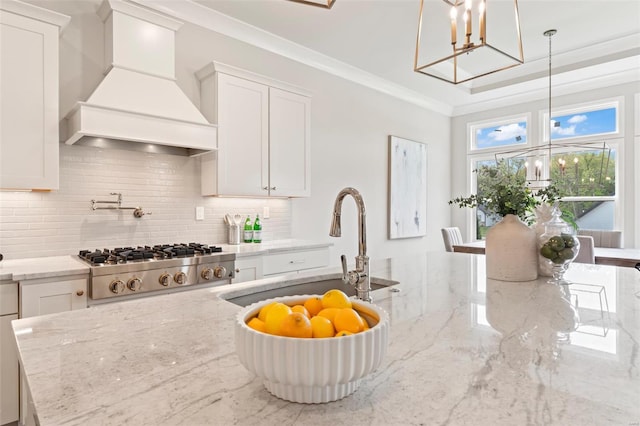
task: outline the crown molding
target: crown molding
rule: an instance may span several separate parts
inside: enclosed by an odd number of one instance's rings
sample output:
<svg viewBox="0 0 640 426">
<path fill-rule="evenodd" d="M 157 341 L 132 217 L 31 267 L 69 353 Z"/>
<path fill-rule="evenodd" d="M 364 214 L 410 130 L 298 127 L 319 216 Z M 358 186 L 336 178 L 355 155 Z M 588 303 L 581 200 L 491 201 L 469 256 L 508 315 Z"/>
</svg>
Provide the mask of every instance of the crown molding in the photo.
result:
<svg viewBox="0 0 640 426">
<path fill-rule="evenodd" d="M 629 68 L 624 68 L 617 72 L 612 71 L 605 74 L 595 68 L 601 67 L 592 67 L 565 73 L 554 76 L 554 81 L 552 85 L 553 97 L 570 95 L 575 93 L 609 87 L 634 82 L 640 82 L 640 69 L 637 65 Z M 514 85 L 504 87 L 491 94 L 491 98 L 476 102 L 454 107 L 452 113 L 453 117 L 535 101 L 548 98 L 548 76 L 537 79 Z M 638 63 L 638 58 L 627 58 L 626 62 L 631 65 Z M 600 66 L 608 67 L 607 63 Z"/>
<path fill-rule="evenodd" d="M 282 56 L 377 91 L 449 117 L 453 110 L 453 106 L 426 96 L 420 93 L 318 52 L 271 33 L 189 0 L 180 1 L 170 0 L 129 0 L 131 1 L 188 22 Z"/>
</svg>

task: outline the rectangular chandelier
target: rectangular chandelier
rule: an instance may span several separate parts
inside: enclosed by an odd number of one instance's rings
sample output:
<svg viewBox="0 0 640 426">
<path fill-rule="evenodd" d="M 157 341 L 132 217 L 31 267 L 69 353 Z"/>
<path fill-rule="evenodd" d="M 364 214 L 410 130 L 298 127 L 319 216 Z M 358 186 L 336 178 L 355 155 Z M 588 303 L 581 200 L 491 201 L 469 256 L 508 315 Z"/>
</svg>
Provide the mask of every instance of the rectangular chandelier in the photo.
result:
<svg viewBox="0 0 640 426">
<path fill-rule="evenodd" d="M 454 84 L 462 83 L 480 77 L 511 68 L 524 63 L 517 0 L 447 0 L 429 1 L 421 0 L 414 64 L 414 71 Z"/>
<path fill-rule="evenodd" d="M 309 5 L 316 6 L 324 8 L 331 9 L 333 5 L 335 2 L 335 0 L 289 0 L 289 1 L 306 4 Z"/>
</svg>

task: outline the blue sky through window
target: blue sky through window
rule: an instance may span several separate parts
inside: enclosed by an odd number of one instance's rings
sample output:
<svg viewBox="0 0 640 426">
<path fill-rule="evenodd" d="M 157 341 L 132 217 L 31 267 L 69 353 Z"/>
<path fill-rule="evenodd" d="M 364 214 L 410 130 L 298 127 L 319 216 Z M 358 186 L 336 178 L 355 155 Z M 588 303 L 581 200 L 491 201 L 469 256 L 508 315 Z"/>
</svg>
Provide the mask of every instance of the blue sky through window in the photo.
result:
<svg viewBox="0 0 640 426">
<path fill-rule="evenodd" d="M 527 125 L 526 121 L 518 122 L 483 128 L 478 128 L 476 131 L 476 149 L 482 149 L 513 145 L 527 144 Z"/>
<path fill-rule="evenodd" d="M 556 116 L 552 117 L 551 132 L 552 130 L 552 140 L 576 137 L 595 135 L 616 132 L 616 108 L 612 107 L 604 109 L 560 116 Z"/>
</svg>

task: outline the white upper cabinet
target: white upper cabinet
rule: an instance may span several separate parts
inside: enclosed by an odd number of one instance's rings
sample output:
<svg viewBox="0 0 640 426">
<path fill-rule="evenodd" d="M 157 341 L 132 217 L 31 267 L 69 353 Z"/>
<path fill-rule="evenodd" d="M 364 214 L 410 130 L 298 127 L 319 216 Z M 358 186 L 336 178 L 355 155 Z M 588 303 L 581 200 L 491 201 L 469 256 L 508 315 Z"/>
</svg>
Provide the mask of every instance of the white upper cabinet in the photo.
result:
<svg viewBox="0 0 640 426">
<path fill-rule="evenodd" d="M 3 0 L 0 5 L 0 111 L 0 189 L 58 189 L 59 160 L 58 67 L 58 40 L 60 31 L 69 21 L 69 17 L 19 1 Z"/>
<path fill-rule="evenodd" d="M 202 156 L 202 195 L 300 197 L 310 195 L 310 117 L 311 99 L 309 94 L 302 89 L 219 63 L 212 63 L 197 73 L 201 83 L 201 110 L 210 121 L 218 125 L 218 151 Z"/>
</svg>

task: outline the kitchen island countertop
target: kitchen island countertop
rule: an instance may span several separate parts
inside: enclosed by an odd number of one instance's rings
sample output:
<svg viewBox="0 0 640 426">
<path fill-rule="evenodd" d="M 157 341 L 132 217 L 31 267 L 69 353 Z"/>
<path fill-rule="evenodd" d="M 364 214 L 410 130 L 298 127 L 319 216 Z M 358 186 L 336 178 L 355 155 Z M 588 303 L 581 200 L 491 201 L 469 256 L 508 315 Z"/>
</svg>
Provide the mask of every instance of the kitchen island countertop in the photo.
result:
<svg viewBox="0 0 640 426">
<path fill-rule="evenodd" d="M 75 256 L 67 256 L 56 256 L 33 258 L 15 259 L 3 260 L 0 264 L 0 282 L 4 281 L 8 282 L 15 281 L 62 276 L 85 274 L 89 274 L 89 265 L 80 260 Z"/>
<path fill-rule="evenodd" d="M 40 425 L 294 425 L 337 425 L 484 424 L 631 425 L 640 422 L 640 349 L 640 274 L 632 268 L 573 264 L 566 276 L 577 283 L 565 289 L 538 282 L 508 283 L 484 279 L 484 256 L 441 252 L 371 262 L 372 276 L 399 281 L 397 293 L 386 287 L 372 292 L 375 302 L 391 313 L 390 344 L 379 370 L 364 379 L 356 393 L 333 403 L 313 405 L 291 403 L 271 396 L 258 379 L 240 364 L 234 349 L 234 320 L 241 308 L 220 298 L 226 292 L 245 292 L 256 286 L 275 287 L 291 279 L 284 277 L 97 306 L 89 309 L 13 321 L 12 325 Z M 295 277 L 319 275 L 309 271 Z"/>
</svg>

